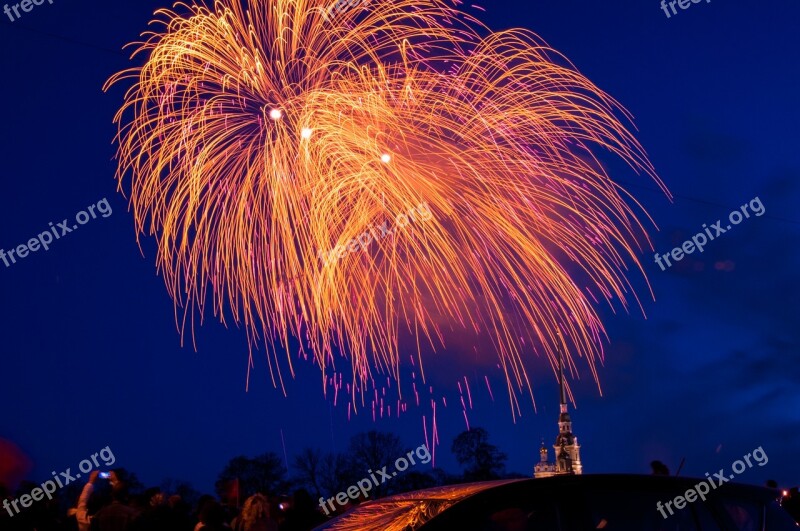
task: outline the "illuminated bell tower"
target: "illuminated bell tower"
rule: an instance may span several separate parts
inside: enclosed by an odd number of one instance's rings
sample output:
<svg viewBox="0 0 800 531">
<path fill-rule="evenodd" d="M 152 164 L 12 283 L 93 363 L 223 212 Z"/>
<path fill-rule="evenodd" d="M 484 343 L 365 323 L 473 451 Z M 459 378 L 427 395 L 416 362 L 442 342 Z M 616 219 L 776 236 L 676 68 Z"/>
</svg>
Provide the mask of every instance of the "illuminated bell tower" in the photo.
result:
<svg viewBox="0 0 800 531">
<path fill-rule="evenodd" d="M 552 463 L 548 462 L 548 450 L 544 443 L 543 439 L 541 445 L 539 452 L 540 454 L 540 462 L 534 466 L 534 478 L 549 477 L 555 475 L 556 466 Z"/>
</svg>

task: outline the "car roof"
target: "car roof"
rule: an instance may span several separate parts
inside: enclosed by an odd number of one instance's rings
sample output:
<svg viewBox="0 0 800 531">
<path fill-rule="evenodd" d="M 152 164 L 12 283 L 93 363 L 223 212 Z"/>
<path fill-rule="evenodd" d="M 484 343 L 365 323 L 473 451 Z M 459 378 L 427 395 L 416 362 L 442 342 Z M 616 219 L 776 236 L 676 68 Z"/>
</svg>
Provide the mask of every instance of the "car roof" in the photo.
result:
<svg viewBox="0 0 800 531">
<path fill-rule="evenodd" d="M 413 529 L 426 522 L 436 515 L 458 502 L 480 492 L 499 486 L 527 480 L 514 479 L 437 487 L 395 495 L 361 504 L 344 514 L 317 528 L 319 530 L 334 530 L 338 531 L 372 529 L 398 530 L 403 529 Z"/>
<path fill-rule="evenodd" d="M 400 494 L 361 504 L 344 514 L 320 526 L 317 530 L 338 531 L 380 529 L 388 531 L 417 529 L 437 515 L 466 499 L 497 489 L 542 489 L 547 490 L 573 488 L 595 488 L 627 490 L 655 489 L 673 491 L 682 491 L 708 478 L 699 478 L 628 474 L 587 474 L 554 476 L 547 478 L 529 478 L 489 481 L 438 487 Z M 767 501 L 772 494 L 767 488 L 741 484 L 728 483 L 719 488 L 730 494 L 734 493 Z"/>
</svg>

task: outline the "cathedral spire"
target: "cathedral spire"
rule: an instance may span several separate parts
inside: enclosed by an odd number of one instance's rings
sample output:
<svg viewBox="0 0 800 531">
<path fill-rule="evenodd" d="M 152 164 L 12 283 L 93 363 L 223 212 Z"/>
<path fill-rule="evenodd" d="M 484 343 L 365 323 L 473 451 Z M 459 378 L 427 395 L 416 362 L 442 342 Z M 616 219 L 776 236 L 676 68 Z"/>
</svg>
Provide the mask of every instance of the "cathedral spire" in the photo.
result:
<svg viewBox="0 0 800 531">
<path fill-rule="evenodd" d="M 558 422 L 559 431 L 554 445 L 555 455 L 555 463 L 548 462 L 547 451 L 543 444 L 540 450 L 540 462 L 534 466 L 534 477 L 545 477 L 564 474 L 582 474 L 582 464 L 580 458 L 580 447 L 576 437 L 572 432 L 572 422 L 568 410 L 567 394 L 564 373 L 564 355 L 563 351 L 564 345 L 559 340 L 559 369 L 558 373 L 559 387 L 560 411 Z M 556 331 L 557 337 L 561 339 L 560 331 Z"/>
<path fill-rule="evenodd" d="M 567 404 L 565 387 L 564 382 L 563 352 L 559 349 L 559 375 L 560 397 L 560 405 L 561 413 L 565 413 Z"/>
</svg>

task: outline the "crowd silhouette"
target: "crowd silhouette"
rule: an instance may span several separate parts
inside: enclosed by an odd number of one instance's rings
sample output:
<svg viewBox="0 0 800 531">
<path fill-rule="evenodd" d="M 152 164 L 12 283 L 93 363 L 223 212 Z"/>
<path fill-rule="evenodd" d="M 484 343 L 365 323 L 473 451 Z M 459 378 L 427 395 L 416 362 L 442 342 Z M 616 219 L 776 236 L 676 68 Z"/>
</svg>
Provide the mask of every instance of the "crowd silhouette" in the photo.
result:
<svg viewBox="0 0 800 531">
<path fill-rule="evenodd" d="M 22 512 L 10 516 L 6 513 L 0 516 L 0 528 L 4 531 L 251 531 L 308 531 L 327 520 L 318 512 L 310 495 L 303 489 L 298 489 L 291 495 L 273 495 L 257 493 L 250 496 L 238 507 L 234 500 L 222 500 L 210 495 L 201 495 L 191 504 L 179 494 L 163 492 L 161 488 L 150 488 L 138 493 L 132 493 L 124 478 L 136 478 L 123 469 L 114 469 L 108 473 L 108 481 L 99 480 L 97 471 L 92 472 L 73 507 L 62 509 L 65 496 L 39 502 Z M 0 486 L 0 500 L 12 498 L 7 488 Z"/>
<path fill-rule="evenodd" d="M 0 508 L 0 531 L 308 531 L 362 503 L 389 495 L 436 486 L 476 481 L 530 476 L 505 472 L 506 455 L 488 441 L 488 432 L 478 427 L 456 436 L 450 449 L 463 469 L 461 474 L 451 476 L 439 468 L 423 467 L 411 469 L 371 491 L 367 499 L 352 500 L 333 511 L 327 509 L 323 512 L 317 500 L 345 490 L 370 470 L 377 470 L 409 452 L 395 434 L 373 431 L 356 435 L 342 454 L 328 453 L 308 448 L 302 450 L 293 458 L 291 478 L 281 458 L 270 452 L 252 458 L 241 456 L 232 458 L 217 478 L 215 495 L 201 494 L 186 483 L 166 479 L 160 487 L 146 488 L 134 474 L 123 468 L 107 471 L 102 475 L 95 469 L 83 483 L 75 482 L 58 490 L 53 498 L 38 501 L 13 516 Z M 773 481 L 766 485 L 782 495 L 782 505 L 800 523 L 800 497 L 796 488 L 781 492 Z M 39 485 L 23 480 L 13 492 L 4 486 L 0 476 L 0 503 L 18 499 Z M 652 461 L 652 474 L 670 475 L 668 468 L 661 461 Z"/>
<path fill-rule="evenodd" d="M 201 494 L 186 483 L 167 480 L 159 487 L 146 488 L 133 473 L 123 468 L 91 473 L 84 483 L 76 482 L 58 490 L 52 500 L 43 499 L 12 515 L 0 508 L 0 531 L 308 531 L 362 503 L 388 495 L 441 485 L 506 477 L 524 477 L 520 474 L 505 474 L 505 455 L 488 442 L 488 434 L 479 427 L 456 438 L 451 450 L 464 467 L 463 475 L 450 475 L 439 469 L 423 466 L 408 470 L 391 481 L 374 488 L 367 499 L 353 500 L 333 511 L 322 511 L 317 500 L 345 490 L 371 470 L 378 470 L 410 452 L 396 434 L 372 431 L 355 435 L 343 453 L 325 452 L 311 448 L 301 449 L 292 462 L 292 476 L 288 474 L 283 459 L 271 451 L 254 457 L 237 456 L 230 460 L 218 477 L 215 495 Z M 23 480 L 13 492 L 0 483 L 0 502 L 15 500 L 39 486 Z"/>
</svg>

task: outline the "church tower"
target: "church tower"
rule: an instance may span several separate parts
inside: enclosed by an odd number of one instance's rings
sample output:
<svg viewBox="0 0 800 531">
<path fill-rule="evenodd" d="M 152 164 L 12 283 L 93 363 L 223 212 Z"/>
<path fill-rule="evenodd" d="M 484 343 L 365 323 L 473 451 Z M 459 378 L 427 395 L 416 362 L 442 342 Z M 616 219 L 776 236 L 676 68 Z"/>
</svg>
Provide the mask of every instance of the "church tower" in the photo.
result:
<svg viewBox="0 0 800 531">
<path fill-rule="evenodd" d="M 555 463 L 550 463 L 547 456 L 548 452 L 543 440 L 540 450 L 540 462 L 534 466 L 534 478 L 547 477 L 555 475 L 572 474 L 582 474 L 582 464 L 580 458 L 580 447 L 576 437 L 572 432 L 572 422 L 568 410 L 564 377 L 563 358 L 560 354 L 559 363 L 560 412 L 558 424 L 559 430 L 554 447 Z"/>
</svg>

